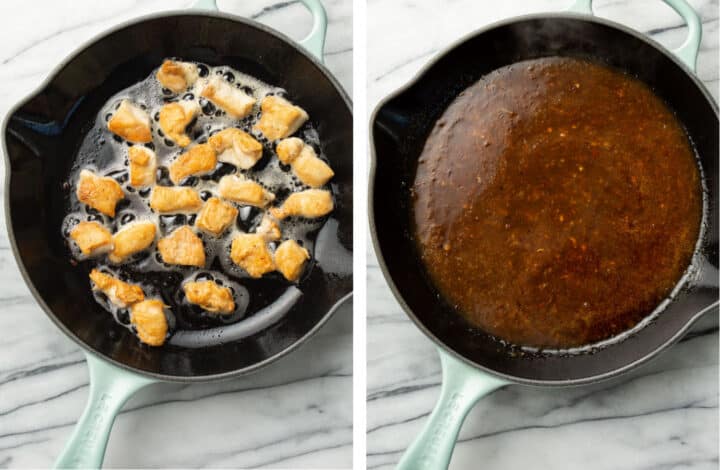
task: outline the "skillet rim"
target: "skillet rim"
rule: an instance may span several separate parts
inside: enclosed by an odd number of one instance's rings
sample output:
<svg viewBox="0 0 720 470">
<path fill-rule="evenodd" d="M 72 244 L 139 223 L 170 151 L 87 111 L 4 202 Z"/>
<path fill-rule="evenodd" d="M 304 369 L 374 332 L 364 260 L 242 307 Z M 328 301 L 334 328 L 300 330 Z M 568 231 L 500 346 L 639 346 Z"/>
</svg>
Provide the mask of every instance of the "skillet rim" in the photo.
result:
<svg viewBox="0 0 720 470">
<path fill-rule="evenodd" d="M 310 330 L 286 348 L 271 356 L 248 367 L 211 375 L 180 376 L 163 374 L 135 368 L 108 356 L 90 347 L 60 321 L 46 303 L 29 277 L 23 260 L 19 253 L 11 220 L 11 213 L 9 201 L 11 176 L 13 172 L 8 153 L 6 137 L 10 119 L 17 111 L 42 92 L 70 62 L 90 47 L 123 29 L 148 21 L 179 16 L 191 16 L 221 18 L 239 23 L 275 37 L 309 60 L 330 81 L 352 116 L 353 105 L 346 91 L 321 61 L 288 36 L 270 27 L 250 19 L 228 13 L 211 11 L 187 9 L 156 12 L 129 19 L 105 29 L 84 41 L 61 60 L 34 89 L 13 105 L 4 116 L 0 128 L 5 169 L 3 195 L 3 204 L 8 240 L 15 260 L 23 280 L 36 302 L 63 334 L 81 347 L 84 353 L 98 357 L 126 371 L 165 382 L 190 383 L 201 383 L 226 380 L 250 374 L 275 362 L 296 350 L 318 332 L 341 306 L 354 295 L 352 289 L 336 301 Z"/>
<path fill-rule="evenodd" d="M 477 36 L 494 29 L 529 20 L 548 19 L 568 19 L 600 24 L 620 31 L 644 42 L 678 65 L 688 78 L 701 92 L 718 117 L 718 104 L 698 77 L 696 73 L 664 46 L 652 38 L 627 26 L 614 21 L 588 14 L 568 12 L 549 12 L 522 15 L 496 21 L 465 34 L 434 54 L 405 84 L 390 93 L 379 101 L 372 112 L 369 123 L 370 162 L 367 200 L 369 225 L 375 255 L 384 278 L 393 295 L 406 315 L 424 335 L 430 339 L 437 347 L 457 360 L 479 371 L 511 383 L 535 387 L 557 388 L 583 385 L 611 379 L 640 366 L 654 359 L 681 339 L 692 325 L 708 312 L 717 309 L 720 304 L 720 299 L 716 299 L 713 303 L 693 314 L 672 336 L 649 353 L 607 372 L 574 379 L 549 380 L 518 377 L 498 371 L 470 360 L 447 345 L 430 331 L 416 316 L 405 301 L 388 270 L 387 263 L 380 247 L 374 207 L 375 185 L 378 158 L 375 143 L 374 128 L 378 115 L 388 103 L 406 92 L 422 80 L 425 76 L 439 61 L 458 47 Z"/>
</svg>

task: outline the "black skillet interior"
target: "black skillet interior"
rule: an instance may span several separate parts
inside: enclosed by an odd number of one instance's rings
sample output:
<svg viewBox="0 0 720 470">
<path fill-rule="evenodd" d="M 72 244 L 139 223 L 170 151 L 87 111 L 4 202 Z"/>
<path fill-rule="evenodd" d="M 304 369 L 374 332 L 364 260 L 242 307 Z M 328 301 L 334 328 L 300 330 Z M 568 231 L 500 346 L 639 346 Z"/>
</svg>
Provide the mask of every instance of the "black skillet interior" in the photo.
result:
<svg viewBox="0 0 720 470">
<path fill-rule="evenodd" d="M 118 29 L 97 40 L 70 59 L 44 87 L 9 116 L 4 136 L 10 169 L 7 191 L 8 227 L 16 246 L 16 255 L 39 302 L 60 327 L 86 347 L 125 366 L 171 380 L 189 380 L 223 376 L 249 371 L 281 355 L 303 340 L 328 318 L 335 305 L 352 290 L 352 116 L 349 101 L 337 83 L 320 67 L 296 46 L 265 28 L 230 17 L 189 14 L 151 17 Z M 323 229 L 329 236 L 325 246 L 317 245 L 318 262 L 300 286 L 304 296 L 283 319 L 269 328 L 241 341 L 202 349 L 150 348 L 141 345 L 130 332 L 115 323 L 111 316 L 97 304 L 90 293 L 86 271 L 71 266 L 60 230 L 65 208 L 63 185 L 77 148 L 104 102 L 118 91 L 146 77 L 166 57 L 179 57 L 215 65 L 225 64 L 288 90 L 289 97 L 308 112 L 336 174 L 333 181 L 337 207 Z"/>
<path fill-rule="evenodd" d="M 473 35 L 444 54 L 409 86 L 380 106 L 371 125 L 375 170 L 371 177 L 372 230 L 381 264 L 395 294 L 411 318 L 434 340 L 482 369 L 525 383 L 577 383 L 615 374 L 669 344 L 701 312 L 718 301 L 717 267 L 718 263 L 718 117 L 715 103 L 699 82 L 668 56 L 640 35 L 602 20 L 566 15 L 539 15 L 502 23 Z M 498 342 L 482 332 L 471 328 L 441 300 L 425 277 L 416 255 L 409 224 L 408 189 L 412 184 L 416 162 L 427 135 L 437 117 L 462 90 L 492 70 L 523 60 L 553 55 L 590 58 L 624 70 L 648 83 L 676 112 L 697 147 L 708 188 L 707 228 L 698 257 L 701 273 L 692 286 L 682 291 L 653 322 L 628 338 L 590 354 L 553 356 L 512 354 Z"/>
</svg>

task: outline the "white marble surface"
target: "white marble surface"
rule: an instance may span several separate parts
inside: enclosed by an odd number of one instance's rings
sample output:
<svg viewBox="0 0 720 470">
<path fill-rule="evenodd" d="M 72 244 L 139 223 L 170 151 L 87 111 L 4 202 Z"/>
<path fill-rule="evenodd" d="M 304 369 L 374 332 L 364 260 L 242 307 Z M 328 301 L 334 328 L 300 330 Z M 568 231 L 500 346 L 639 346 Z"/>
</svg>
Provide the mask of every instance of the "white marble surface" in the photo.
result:
<svg viewBox="0 0 720 470">
<path fill-rule="evenodd" d="M 711 316 L 698 325 L 692 334 L 648 366 L 615 381 L 582 388 L 559 390 L 540 390 L 511 386 L 486 397 L 472 410 L 462 430 L 451 464 L 451 469 L 581 469 L 585 470 L 696 469 L 718 469 L 718 348 L 717 317 Z M 368 253 L 368 411 L 368 469 L 391 469 L 423 425 L 439 393 L 440 372 L 438 357 L 430 341 L 406 318 L 385 283 L 371 248 Z M 458 37 L 494 21 L 525 13 L 563 10 L 571 0 L 480 1 L 468 0 L 441 2 L 433 0 L 368 0 L 368 106 L 371 111 L 382 97 L 408 81 L 433 55 Z M 685 30 L 672 10 L 657 0 L 597 0 L 595 13 L 650 34 L 664 45 L 673 46 L 682 43 Z M 704 37 L 697 73 L 718 99 L 718 0 L 690 0 L 703 16 Z"/>
<path fill-rule="evenodd" d="M 297 352 L 258 373 L 242 379 L 203 385 L 157 385 L 143 391 L 128 403 L 115 424 L 105 461 L 105 467 L 351 468 L 352 449 L 352 302 L 347 302 L 324 329 Z M 77 346 L 58 331 L 33 300 L 18 271 L 9 247 L 3 215 L 0 219 L 0 345 L 0 468 L 49 467 L 61 450 L 83 408 L 88 391 L 87 369 Z M 151 12 L 188 7 L 190 0 L 54 1 L 0 2 L 0 115 L 37 86 L 61 59 L 94 35 L 119 22 Z M 220 9 L 252 17 L 299 39 L 310 29 L 310 17 L 296 1 L 256 0 L 219 0 Z M 326 51 L 326 64 L 350 92 L 352 79 L 352 2 L 348 0 L 325 0 L 330 22 Z"/>
</svg>

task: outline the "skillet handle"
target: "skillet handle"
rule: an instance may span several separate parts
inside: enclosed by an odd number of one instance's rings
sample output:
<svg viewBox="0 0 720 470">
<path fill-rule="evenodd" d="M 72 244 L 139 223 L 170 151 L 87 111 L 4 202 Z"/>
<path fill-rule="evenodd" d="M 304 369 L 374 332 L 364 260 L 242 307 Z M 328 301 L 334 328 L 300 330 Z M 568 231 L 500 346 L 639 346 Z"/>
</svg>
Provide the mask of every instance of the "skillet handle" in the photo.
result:
<svg viewBox="0 0 720 470">
<path fill-rule="evenodd" d="M 90 386 L 88 403 L 68 443 L 55 464 L 55 468 L 61 469 L 88 468 L 101 468 L 109 435 L 116 416 L 126 401 L 138 390 L 157 381 L 121 369 L 87 352 L 86 354 L 90 378 Z"/>
<path fill-rule="evenodd" d="M 688 37 L 682 45 L 672 51 L 675 56 L 679 59 L 690 69 L 694 72 L 696 68 L 697 57 L 700 49 L 702 34 L 702 24 L 698 14 L 686 0 L 662 0 L 669 6 L 675 10 L 685 21 L 688 27 Z M 570 7 L 568 11 L 592 15 L 593 13 L 592 6 L 593 0 L 576 0 L 574 4 Z"/>
<path fill-rule="evenodd" d="M 324 45 L 327 32 L 327 17 L 326 12 L 320 0 L 299 0 L 309 10 L 312 15 L 313 21 L 310 33 L 304 38 L 297 42 L 321 62 L 323 62 Z M 214 11 L 219 11 L 215 0 L 196 0 L 189 8 L 196 9 Z"/>
<path fill-rule="evenodd" d="M 197 0 L 189 7 L 192 9 L 204 10 L 213 11 L 219 11 L 218 6 L 217 8 L 216 0 Z"/>
<path fill-rule="evenodd" d="M 311 12 L 313 19 L 312 27 L 310 33 L 303 39 L 298 42 L 322 63 L 323 61 L 324 47 L 327 31 L 327 17 L 326 12 L 320 0 L 301 0 L 305 7 Z"/>
<path fill-rule="evenodd" d="M 467 414 L 479 399 L 493 391 L 509 383 L 493 376 L 483 373 L 453 357 L 448 353 L 439 349 L 443 378 L 439 400 L 421 433 L 406 451 L 396 469 L 401 470 L 440 470 L 448 467 L 461 426 Z"/>
</svg>

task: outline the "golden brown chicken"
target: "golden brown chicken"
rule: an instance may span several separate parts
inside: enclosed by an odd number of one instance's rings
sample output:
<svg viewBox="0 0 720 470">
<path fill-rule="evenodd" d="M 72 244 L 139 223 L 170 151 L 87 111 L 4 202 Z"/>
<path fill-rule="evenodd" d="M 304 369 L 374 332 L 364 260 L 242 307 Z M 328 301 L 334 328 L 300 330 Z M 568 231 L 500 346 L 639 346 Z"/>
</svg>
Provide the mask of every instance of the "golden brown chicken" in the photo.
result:
<svg viewBox="0 0 720 470">
<path fill-rule="evenodd" d="M 150 207 L 154 210 L 161 214 L 174 213 L 196 213 L 202 206 L 202 201 L 196 190 L 188 187 L 174 187 L 156 186 L 153 190 L 150 199 Z"/>
<path fill-rule="evenodd" d="M 257 234 L 262 236 L 268 242 L 272 241 L 276 241 L 280 239 L 282 234 L 279 226 L 275 219 L 267 214 L 264 214 L 260 224 L 258 226 L 255 231 Z"/>
<path fill-rule="evenodd" d="M 164 343 L 167 336 L 168 328 L 167 319 L 164 312 L 165 306 L 161 300 L 153 299 L 149 299 L 133 304 L 130 309 L 130 319 L 137 332 L 138 337 L 142 342 L 151 346 L 160 346 Z"/>
<path fill-rule="evenodd" d="M 219 182 L 218 189 L 221 196 L 226 199 L 242 204 L 263 208 L 275 199 L 275 195 L 271 192 L 266 190 L 259 184 L 240 175 L 226 175 L 221 178 Z"/>
<path fill-rule="evenodd" d="M 170 90 L 175 93 L 180 93 L 186 90 L 197 81 L 199 75 L 197 66 L 193 63 L 165 60 L 156 74 L 156 77 L 162 86 Z"/>
<path fill-rule="evenodd" d="M 198 228 L 217 237 L 221 235 L 236 219 L 238 212 L 237 208 L 231 204 L 223 201 L 215 197 L 211 197 L 205 203 L 197 218 L 195 223 Z"/>
<path fill-rule="evenodd" d="M 70 232 L 70 236 L 77 245 L 83 255 L 87 257 L 94 257 L 105 253 L 111 250 L 113 246 L 111 233 L 106 227 L 99 223 L 94 221 L 80 221 Z"/>
<path fill-rule="evenodd" d="M 125 197 L 125 195 L 120 185 L 112 178 L 99 176 L 88 170 L 81 170 L 76 192 L 77 197 L 79 201 L 89 206 L 110 217 L 114 217 L 117 203 Z"/>
<path fill-rule="evenodd" d="M 94 268 L 89 275 L 93 289 L 102 291 L 107 296 L 109 301 L 120 308 L 124 308 L 138 302 L 144 300 L 144 295 L 143 291 L 139 286 L 127 283 L 112 276 L 104 273 Z"/>
<path fill-rule="evenodd" d="M 270 208 L 269 210 L 271 215 L 280 220 L 293 216 L 298 216 L 308 218 L 316 218 L 324 216 L 330 213 L 334 207 L 331 193 L 327 190 L 313 189 L 293 193 L 289 196 L 279 208 Z"/>
<path fill-rule="evenodd" d="M 256 101 L 254 98 L 248 95 L 240 89 L 232 85 L 219 76 L 212 76 L 201 91 L 200 95 L 208 99 L 220 107 L 231 117 L 235 119 L 240 119 L 248 115 L 251 111 Z"/>
<path fill-rule="evenodd" d="M 154 151 L 143 146 L 139 145 L 134 145 L 128 149 L 130 185 L 134 187 L 139 187 L 150 186 L 155 185 L 157 165 L 157 159 Z"/>
<path fill-rule="evenodd" d="M 227 128 L 213 135 L 209 138 L 208 143 L 214 148 L 217 153 L 219 161 L 231 164 L 241 169 L 248 169 L 254 166 L 257 162 L 262 157 L 263 149 L 262 145 L 249 134 L 237 128 Z"/>
<path fill-rule="evenodd" d="M 232 261 L 246 271 L 248 275 L 254 278 L 260 278 L 264 274 L 273 271 L 275 268 L 272 255 L 264 239 L 261 235 L 255 234 L 241 233 L 234 238 L 231 245 L 231 251 L 230 256 Z"/>
<path fill-rule="evenodd" d="M 159 240 L 158 245 L 158 250 L 164 262 L 169 264 L 178 265 L 204 267 L 205 263 L 205 254 L 203 242 L 193 231 L 190 227 L 185 225 L 175 230 L 168 236 Z"/>
<path fill-rule="evenodd" d="M 312 146 L 305 144 L 300 138 L 292 137 L 280 141 L 277 146 L 276 150 L 279 160 L 286 165 L 291 165 L 293 171 L 300 181 L 309 186 L 316 188 L 324 186 L 335 174 L 328 164 L 319 158 Z"/>
<path fill-rule="evenodd" d="M 156 233 L 156 227 L 154 223 L 150 221 L 136 221 L 125 226 L 113 235 L 113 248 L 108 257 L 109 260 L 114 263 L 121 263 L 127 258 L 148 248 L 152 244 L 155 239 Z"/>
<path fill-rule="evenodd" d="M 120 102 L 121 103 L 108 122 L 108 129 L 115 134 L 132 143 L 146 143 L 152 141 L 151 125 L 148 113 L 139 106 L 126 99 Z"/>
<path fill-rule="evenodd" d="M 186 127 L 190 124 L 200 111 L 199 105 L 195 101 L 181 100 L 183 101 L 169 103 L 162 106 L 159 113 L 159 124 L 166 137 L 181 147 L 186 147 L 191 143 L 191 139 L 186 133 Z"/>
<path fill-rule="evenodd" d="M 176 158 L 169 166 L 169 174 L 171 181 L 175 184 L 179 184 L 186 178 L 190 176 L 205 174 L 211 172 L 215 167 L 217 163 L 217 159 L 214 149 L 208 144 L 200 144 L 194 146 Z"/>
<path fill-rule="evenodd" d="M 208 281 L 187 282 L 182 286 L 187 300 L 191 303 L 199 306 L 208 312 L 225 314 L 232 313 L 235 309 L 235 303 L 231 292 L 229 288 L 220 286 L 213 281 L 207 280 Z"/>
<path fill-rule="evenodd" d="M 275 252 L 274 259 L 277 270 L 281 272 L 286 279 L 293 282 L 298 280 L 303 271 L 304 265 L 310 256 L 307 250 L 299 245 L 295 240 L 286 240 L 279 245 Z"/>
<path fill-rule="evenodd" d="M 272 95 L 264 97 L 261 103 L 261 116 L 259 122 L 255 125 L 254 129 L 261 132 L 267 139 L 271 140 L 281 139 L 289 136 L 296 132 L 308 119 L 307 113 L 301 108 L 294 105 L 282 97 Z"/>
</svg>

